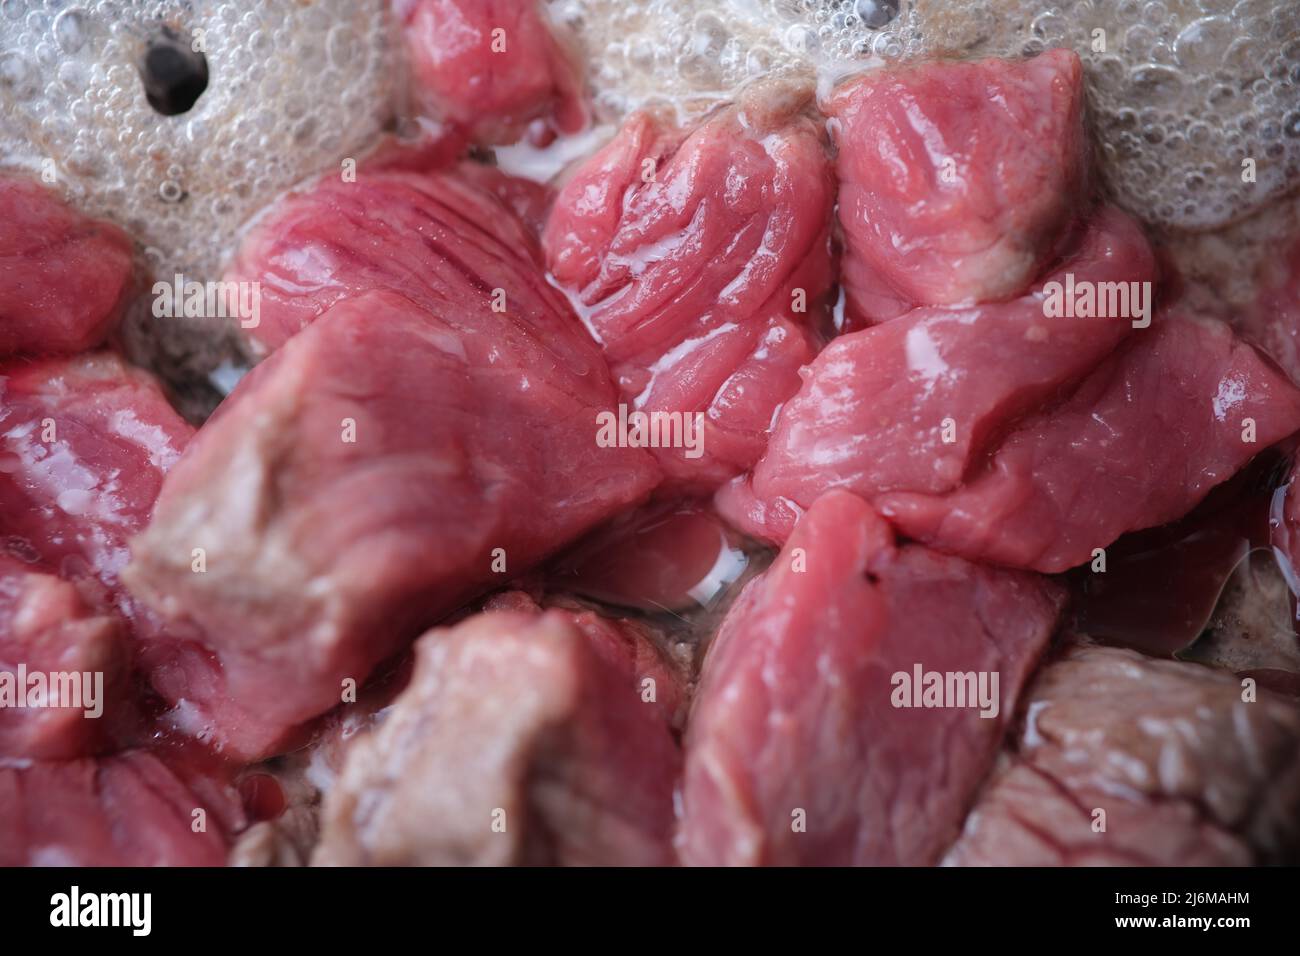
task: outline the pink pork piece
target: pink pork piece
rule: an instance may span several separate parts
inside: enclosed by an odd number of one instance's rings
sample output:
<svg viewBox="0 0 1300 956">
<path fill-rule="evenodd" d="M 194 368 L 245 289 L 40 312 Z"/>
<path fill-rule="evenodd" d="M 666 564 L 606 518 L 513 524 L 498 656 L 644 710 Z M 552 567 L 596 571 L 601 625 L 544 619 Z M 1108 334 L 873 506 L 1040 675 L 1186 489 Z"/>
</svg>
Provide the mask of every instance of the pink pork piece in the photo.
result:
<svg viewBox="0 0 1300 956">
<path fill-rule="evenodd" d="M 587 120 L 582 73 L 577 61 L 554 36 L 538 0 L 394 0 L 394 9 L 401 24 L 405 47 L 413 69 L 416 99 L 437 118 L 463 130 L 479 143 L 494 144 L 516 141 L 533 120 L 544 120 L 561 132 L 572 133 L 582 128 Z"/>
<path fill-rule="evenodd" d="M 848 329 L 895 317 L 918 305 L 962 305 L 1005 300 L 1023 293 L 1039 270 L 1052 259 L 1076 209 L 1085 202 L 1086 146 L 1082 118 L 1084 100 L 1081 61 L 1071 50 L 1053 50 L 1029 60 L 935 61 L 872 71 L 837 88 L 826 107 L 838 149 L 839 216 L 846 243 L 843 269 Z"/>
<path fill-rule="evenodd" d="M 144 528 L 167 469 L 177 460 L 195 431 L 171 407 L 156 381 L 147 372 L 131 367 L 113 353 L 99 352 L 67 358 L 50 358 L 37 361 L 13 360 L 0 366 L 0 531 L 10 552 L 65 578 L 100 584 L 104 598 L 117 591 L 119 576 L 128 559 L 128 538 Z"/>
<path fill-rule="evenodd" d="M 1260 451 L 1300 429 L 1300 392 L 1270 363 L 1218 321 L 1166 313 L 1095 370 L 1062 405 L 1029 416 L 1009 434 L 998 450 L 956 490 L 939 496 L 901 491 L 878 496 L 878 508 L 902 533 L 946 551 L 973 559 L 1055 573 L 1083 563 L 1124 533 L 1160 525 L 1185 515 L 1215 486 L 1233 475 Z"/>
<path fill-rule="evenodd" d="M 1032 574 L 992 569 L 911 545 L 901 546 L 868 504 L 846 491 L 824 495 L 808 512 L 771 568 L 743 592 L 710 649 L 688 727 L 680 847 L 684 862 L 700 865 L 921 865 L 933 863 L 960 830 L 962 820 L 1015 712 L 1019 692 L 1051 636 L 1065 595 L 1058 587 Z M 937 676 L 940 695 L 927 691 Z"/>
<path fill-rule="evenodd" d="M 483 163 L 467 161 L 457 167 L 459 174 L 493 196 L 514 214 L 520 222 L 524 224 L 535 241 L 539 241 L 551 206 L 555 199 L 555 192 L 550 185 L 508 174 L 502 171 L 499 167 Z"/>
<path fill-rule="evenodd" d="M 775 410 L 798 388 L 798 369 L 815 355 L 833 276 L 829 234 L 834 185 L 820 124 L 810 111 L 810 90 L 795 83 L 768 83 L 749 88 L 738 103 L 718 110 L 692 130 L 681 130 L 651 112 L 634 113 L 616 138 L 583 165 L 559 194 L 542 239 L 554 278 L 571 293 L 607 356 L 626 403 L 637 412 L 698 415 L 703 424 L 702 448 L 658 448 L 658 457 L 669 476 L 684 483 L 710 488 L 751 466 L 763 449 Z"/>
<path fill-rule="evenodd" d="M 432 311 L 467 308 L 489 311 L 502 321 L 512 316 L 525 323 L 579 324 L 562 295 L 546 283 L 535 232 L 515 215 L 516 207 L 536 218 L 541 198 L 526 186 L 512 187 L 507 176 L 472 164 L 428 173 L 391 167 L 392 157 L 385 157 L 382 169 L 362 165 L 356 182 L 342 182 L 338 176 L 326 176 L 308 188 L 280 199 L 261 219 L 245 239 L 225 277 L 227 281 L 260 283 L 259 325 L 247 331 L 257 345 L 268 351 L 278 348 L 335 303 L 363 292 L 393 290 Z"/>
<path fill-rule="evenodd" d="M 133 284 L 133 248 L 131 240 L 115 226 L 87 219 L 39 183 L 0 176 L 0 357 L 15 352 L 36 354 L 77 352 L 94 347 L 105 339 L 120 316 Z"/>
<path fill-rule="evenodd" d="M 223 831 L 241 813 L 219 789 L 211 786 L 194 789 L 155 757 L 142 751 L 131 751 L 114 757 L 0 766 L 0 866 L 221 866 L 225 863 L 226 849 Z M 206 829 L 195 833 L 195 810 L 203 810 Z"/>
<path fill-rule="evenodd" d="M 555 310 L 496 313 L 478 294 L 479 278 L 459 271 L 461 291 L 432 311 L 395 292 L 371 293 L 336 305 L 245 377 L 199 434 L 166 481 L 149 528 L 133 541 L 127 584 L 174 631 L 194 639 L 174 644 L 176 658 L 157 665 L 154 684 L 176 705 L 181 726 L 213 740 L 229 754 L 251 758 L 276 752 L 295 726 L 339 704 L 345 679 L 362 682 L 374 667 L 459 604 L 528 567 L 649 494 L 660 478 L 651 458 L 640 450 L 597 447 L 595 419 L 615 398 L 601 356 L 571 315 Z M 205 571 L 194 573 L 194 549 L 202 549 Z"/>
<path fill-rule="evenodd" d="M 869 500 L 891 491 L 942 493 L 956 489 L 1017 419 L 1070 388 L 1108 356 L 1133 331 L 1134 319 L 1128 314 L 1097 317 L 1046 317 L 1042 288 L 1014 301 L 961 309 L 920 308 L 896 320 L 838 337 L 811 363 L 800 391 L 784 405 L 766 452 L 750 476 L 725 487 L 719 497 L 720 508 L 734 523 L 758 537 L 783 541 L 800 512 L 829 488 L 846 488 Z M 1045 281 L 1088 283 L 1150 283 L 1155 277 L 1155 259 L 1138 225 L 1120 211 L 1104 207 L 1094 216 L 1070 257 Z"/>
<path fill-rule="evenodd" d="M 126 644 L 118 619 L 89 609 L 74 586 L 0 553 L 0 758 L 64 759 L 90 753 L 106 742 L 106 731 L 123 688 L 126 669 Z M 28 692 L 36 685 L 43 696 L 31 700 Z M 5 682 L 11 682 L 12 699 L 6 699 Z M 32 686 L 27 679 L 38 674 L 41 683 Z M 43 706 L 25 707 L 25 703 L 37 703 Z"/>
<path fill-rule="evenodd" d="M 416 644 L 416 667 L 409 687 L 399 695 L 382 727 L 351 746 L 338 782 L 325 802 L 323 836 L 313 862 L 328 865 L 670 865 L 676 861 L 672 845 L 673 793 L 682 760 L 664 707 L 645 698 L 641 659 L 656 653 L 581 625 L 565 612 L 488 611 L 447 630 L 430 632 Z"/>
</svg>

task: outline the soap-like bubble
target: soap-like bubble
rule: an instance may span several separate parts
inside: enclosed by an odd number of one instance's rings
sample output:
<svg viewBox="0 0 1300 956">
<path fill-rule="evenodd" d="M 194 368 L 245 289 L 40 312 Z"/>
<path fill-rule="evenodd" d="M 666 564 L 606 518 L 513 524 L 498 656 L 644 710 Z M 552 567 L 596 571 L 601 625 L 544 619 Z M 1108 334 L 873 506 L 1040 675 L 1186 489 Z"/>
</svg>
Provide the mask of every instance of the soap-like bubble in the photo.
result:
<svg viewBox="0 0 1300 956">
<path fill-rule="evenodd" d="M 1238 31 L 1229 18 L 1219 16 L 1197 19 L 1186 26 L 1179 34 L 1174 45 L 1175 54 L 1180 65 L 1188 69 L 1202 71 L 1215 69 L 1224 62 L 1229 48 L 1238 35 Z"/>
</svg>

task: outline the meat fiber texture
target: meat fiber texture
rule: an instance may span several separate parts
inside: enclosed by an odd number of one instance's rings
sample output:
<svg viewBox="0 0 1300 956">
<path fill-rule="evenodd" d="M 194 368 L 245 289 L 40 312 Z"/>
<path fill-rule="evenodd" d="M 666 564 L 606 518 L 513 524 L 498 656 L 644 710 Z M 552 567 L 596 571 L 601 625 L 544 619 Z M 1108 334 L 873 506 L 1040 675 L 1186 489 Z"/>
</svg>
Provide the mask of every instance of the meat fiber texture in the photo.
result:
<svg viewBox="0 0 1300 956">
<path fill-rule="evenodd" d="M 313 862 L 322 865 L 500 865 L 504 864 L 663 865 L 672 864 L 673 790 L 680 768 L 680 754 L 664 704 L 646 700 L 641 661 L 656 652 L 604 638 L 561 611 L 535 612 L 502 610 L 477 615 L 448 631 L 433 631 L 417 642 L 415 674 L 380 730 L 352 745 L 339 781 L 325 803 L 323 838 Z"/>
<path fill-rule="evenodd" d="M 11 361 L 0 367 L 0 529 L 8 552 L 0 558 L 0 668 L 15 674 L 20 663 L 31 671 L 103 674 L 101 716 L 87 717 L 84 708 L 0 709 L 0 865 L 40 864 L 115 865 L 219 864 L 225 856 L 225 835 L 239 825 L 239 802 L 212 776 L 195 771 L 178 774 L 156 755 L 136 750 L 114 752 L 124 740 L 145 738 L 128 676 L 143 624 L 119 584 L 129 536 L 144 527 L 166 470 L 179 456 L 194 430 L 177 415 L 152 377 L 108 353 L 90 353 L 74 357 Z M 196 832 L 192 827 L 196 808 L 211 815 L 207 829 Z"/>
<path fill-rule="evenodd" d="M 810 113 L 810 90 L 796 83 L 768 82 L 749 87 L 736 104 L 721 108 L 687 131 L 650 112 L 634 113 L 614 140 L 581 166 L 559 194 L 542 238 L 554 280 L 568 291 L 606 355 L 628 407 L 650 414 L 700 416 L 704 434 L 700 447 L 658 447 L 655 452 L 668 475 L 682 484 L 711 487 L 751 466 L 762 452 L 775 410 L 798 388 L 798 369 L 814 355 L 834 273 L 828 234 L 835 189 L 820 124 Z"/>
<path fill-rule="evenodd" d="M 983 466 L 958 489 L 942 496 L 899 491 L 878 497 L 879 508 L 902 533 L 936 547 L 974 559 L 1055 573 L 1086 562 L 1125 532 L 1161 525 L 1187 514 L 1215 486 L 1239 471 L 1256 453 L 1300 429 L 1300 392 L 1270 363 L 1218 321 L 1169 314 L 1159 318 L 1150 330 L 1135 335 L 1123 350 L 1095 370 L 1062 405 L 1024 418 Z"/>
<path fill-rule="evenodd" d="M 456 167 L 460 176 L 468 179 L 481 189 L 491 194 L 517 217 L 535 240 L 539 241 L 551 206 L 555 199 L 555 192 L 551 185 L 511 175 L 492 165 L 467 160 Z"/>
<path fill-rule="evenodd" d="M 813 362 L 798 393 L 784 405 L 765 453 L 750 478 L 739 480 L 721 494 L 720 506 L 736 523 L 763 538 L 784 539 L 798 513 L 829 488 L 847 488 L 870 500 L 890 491 L 947 492 L 956 489 L 1017 418 L 1055 398 L 1106 358 L 1133 329 L 1129 316 L 1086 318 L 1046 317 L 1041 291 L 1009 302 L 962 309 L 921 308 L 893 321 L 836 338 Z M 1151 282 L 1155 276 L 1154 258 L 1139 227 L 1120 211 L 1104 208 L 1093 218 L 1076 249 L 1049 281 L 1064 281 L 1068 273 L 1079 282 Z"/>
<path fill-rule="evenodd" d="M 576 59 L 553 32 L 539 0 L 393 0 L 414 80 L 414 98 L 428 113 L 483 145 L 517 141 L 533 121 L 539 120 L 557 132 L 574 133 L 587 123 L 583 75 Z"/>
<path fill-rule="evenodd" d="M 42 185 L 18 178 L 0 177 L 0 358 L 12 353 L 46 354 L 76 352 L 94 347 L 106 338 L 119 318 L 133 287 L 133 243 L 122 231 L 108 224 L 87 219 Z"/>
<path fill-rule="evenodd" d="M 956 835 L 969 805 L 996 754 L 1022 686 L 1049 640 L 1065 596 L 1058 587 L 1035 575 L 987 568 L 912 545 L 897 546 L 889 528 L 864 501 L 845 491 L 831 491 L 811 507 L 768 572 L 749 585 L 729 614 L 708 654 L 688 727 L 680 847 L 685 862 L 708 865 L 920 865 L 934 863 Z M 917 672 L 984 675 L 991 711 L 973 700 L 937 699 L 938 707 L 899 706 L 918 702 L 899 680 Z"/>
<path fill-rule="evenodd" d="M 99 675 L 98 691 L 92 683 L 87 689 L 99 699 L 61 698 L 57 683 L 34 708 L 18 707 L 15 699 L 0 707 L 0 763 L 7 759 L 65 759 L 93 752 L 105 743 L 109 712 L 124 689 L 128 650 L 122 628 L 115 617 L 93 611 L 72 584 L 36 570 L 4 554 L 0 554 L 0 671 L 14 681 L 15 692 L 26 699 L 27 686 L 18 680 L 19 673 L 39 673 L 48 682 L 52 675 Z"/>
<path fill-rule="evenodd" d="M 554 309 L 496 313 L 477 294 L 481 279 L 459 271 L 461 292 L 432 310 L 392 291 L 346 299 L 292 339 L 239 383 L 167 478 L 148 529 L 134 540 L 127 582 L 170 626 L 194 639 L 174 643 L 175 658 L 159 665 L 153 681 L 192 731 L 209 737 L 228 754 L 251 758 L 275 752 L 293 727 L 339 704 L 346 679 L 361 683 L 377 664 L 473 594 L 505 581 L 614 513 L 643 499 L 659 480 L 652 460 L 641 450 L 596 447 L 596 417 L 614 398 L 601 356 L 569 314 Z"/>
<path fill-rule="evenodd" d="M 1037 273 L 1053 258 L 1071 218 L 1086 195 L 1086 143 L 1082 119 L 1084 98 L 1081 62 L 1073 51 L 1053 50 L 1028 60 L 938 61 L 871 71 L 837 89 L 826 106 L 838 151 L 839 217 L 846 245 L 843 269 L 848 329 L 895 317 L 919 305 L 957 306 L 1010 299 L 1024 292 Z"/>
<path fill-rule="evenodd" d="M 10 552 L 37 567 L 83 584 L 101 604 L 113 603 L 119 592 L 119 577 L 128 560 L 128 539 L 145 526 L 167 469 L 178 460 L 194 431 L 172 408 L 154 378 L 109 352 L 35 361 L 13 360 L 0 366 L 0 528 Z"/>
<path fill-rule="evenodd" d="M 592 605 L 561 591 L 542 589 L 539 595 L 520 590 L 511 590 L 492 595 L 481 605 L 484 612 L 505 611 L 538 614 L 545 610 L 561 614 L 583 634 L 592 648 L 613 663 L 630 660 L 640 681 L 648 702 L 656 705 L 674 730 L 680 731 L 686 723 L 693 677 L 689 661 L 679 660 L 670 636 L 640 617 L 620 617 L 607 610 L 597 611 Z"/>
<path fill-rule="evenodd" d="M 942 449 L 944 419 L 972 422 L 964 434 L 959 423 L 951 434 L 979 436 L 980 416 L 999 387 L 976 377 L 949 414 L 927 403 L 933 393 L 920 374 L 909 375 L 913 402 L 870 426 L 872 402 L 856 403 L 857 384 L 876 361 L 869 343 L 852 340 L 876 336 L 887 349 L 897 322 L 842 338 L 820 356 L 804 389 L 784 410 L 768 454 L 750 481 L 737 481 L 721 493 L 718 507 L 734 522 L 760 536 L 782 540 L 823 478 L 802 469 L 823 450 L 831 466 L 825 486 L 843 485 L 867 496 L 902 533 L 939 549 L 972 559 L 1053 573 L 1084 563 L 1125 533 L 1166 523 L 1188 513 L 1212 488 L 1233 475 L 1260 451 L 1300 428 L 1300 393 L 1270 364 L 1217 321 L 1167 313 L 1090 371 L 1064 400 L 1000 425 L 997 442 L 964 463 Z M 1000 384 L 1018 384 L 1006 373 L 1018 367 L 1034 371 L 1032 363 L 996 364 Z M 919 426 L 909 442 L 901 441 L 897 422 L 911 419 Z M 893 443 L 872 443 L 870 439 L 893 434 Z M 960 475 L 961 484 L 943 492 L 953 475 Z M 872 485 L 883 474 L 893 485 Z M 859 426 L 868 438 L 856 447 Z M 866 426 L 851 423 L 855 410 Z"/>
<path fill-rule="evenodd" d="M 238 826 L 240 810 L 229 793 L 183 780 L 156 757 L 142 751 L 130 751 L 113 757 L 0 766 L 0 866 L 220 866 L 225 860 L 226 848 L 223 834 L 228 826 Z"/>
<path fill-rule="evenodd" d="M 1027 722 L 968 818 L 962 835 L 944 859 L 950 865 L 1058 866 L 1063 865 L 1215 866 L 1293 862 L 1300 849 L 1300 716 L 1293 702 L 1201 665 L 1148 658 L 1128 650 L 1077 643 L 1038 677 L 1028 692 Z"/>
<path fill-rule="evenodd" d="M 226 281 L 259 283 L 260 293 L 258 323 L 246 331 L 260 351 L 274 350 L 340 300 L 368 291 L 394 290 L 432 311 L 465 310 L 491 313 L 498 320 L 536 324 L 577 323 L 562 295 L 546 282 L 536 235 L 514 213 L 513 206 L 524 207 L 536 218 L 539 199 L 523 184 L 508 189 L 507 177 L 483 171 L 474 163 L 438 170 L 400 169 L 403 152 L 395 150 L 362 167 L 353 183 L 333 174 L 281 199 L 263 214 L 246 237 L 225 275 Z M 569 350 L 577 334 L 556 335 L 556 347 Z"/>
</svg>

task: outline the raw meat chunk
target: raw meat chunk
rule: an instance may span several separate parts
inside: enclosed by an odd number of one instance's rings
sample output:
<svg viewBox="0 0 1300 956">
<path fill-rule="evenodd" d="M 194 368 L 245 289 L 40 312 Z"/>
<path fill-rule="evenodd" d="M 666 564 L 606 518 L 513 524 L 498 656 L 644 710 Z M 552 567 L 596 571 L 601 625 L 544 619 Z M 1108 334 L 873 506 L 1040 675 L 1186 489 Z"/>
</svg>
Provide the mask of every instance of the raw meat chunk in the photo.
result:
<svg viewBox="0 0 1300 956">
<path fill-rule="evenodd" d="M 612 663 L 619 664 L 626 659 L 632 661 L 639 680 L 651 679 L 653 692 L 645 702 L 656 706 L 667 723 L 677 730 L 684 727 L 688 711 L 690 686 L 693 678 L 689 665 L 679 654 L 681 647 L 673 642 L 672 638 L 643 619 L 610 616 L 608 611 L 598 612 L 590 605 L 561 592 L 545 592 L 539 597 L 519 589 L 493 595 L 483 603 L 482 610 L 486 612 L 506 611 L 539 614 L 544 610 L 562 615 L 584 635 L 594 650 Z"/>
<path fill-rule="evenodd" d="M 769 83 L 750 88 L 738 103 L 718 110 L 690 132 L 649 112 L 635 113 L 613 141 L 584 164 L 559 194 L 542 238 L 554 278 L 569 291 L 606 355 L 628 408 L 648 413 L 699 415 L 704 426 L 701 447 L 657 447 L 658 458 L 670 477 L 710 488 L 751 466 L 763 450 L 774 412 L 798 387 L 798 369 L 813 357 L 833 275 L 829 233 L 834 187 L 821 130 L 808 111 L 810 91 L 797 83 Z"/>
<path fill-rule="evenodd" d="M 222 831 L 237 809 L 200 795 L 152 755 L 138 750 L 110 758 L 31 763 L 17 767 L 0 767 L 0 866 L 219 866 L 224 862 L 226 850 Z M 204 832 L 194 832 L 195 810 L 204 810 Z"/>
<path fill-rule="evenodd" d="M 130 238 L 110 224 L 86 219 L 41 184 L 16 178 L 0 177 L 0 357 L 15 352 L 40 354 L 74 352 L 92 348 L 105 339 L 120 316 L 133 285 L 133 248 Z"/>
<path fill-rule="evenodd" d="M 1083 99 L 1082 66 L 1076 53 L 1058 48 L 1026 61 L 991 59 L 976 61 L 944 60 L 873 70 L 837 89 L 827 107 L 838 148 L 839 216 L 847 244 L 843 267 L 849 329 L 895 317 L 918 305 L 964 305 L 1008 299 L 1023 293 L 1039 270 L 1052 258 L 1077 207 L 1085 197 L 1086 145 L 1082 121 Z"/>
<path fill-rule="evenodd" d="M 111 710 L 117 706 L 125 675 L 126 647 L 117 619 L 97 614 L 86 605 L 74 586 L 0 553 L 0 672 L 9 676 L 16 694 L 27 695 L 28 685 L 18 679 L 20 665 L 26 674 L 38 673 L 46 688 L 61 675 L 90 675 L 90 682 L 67 688 L 82 697 L 56 701 L 58 706 L 18 708 L 16 699 L 0 705 L 0 758 L 62 759 L 90 753 L 104 743 Z"/>
<path fill-rule="evenodd" d="M 521 864 L 668 865 L 672 863 L 673 790 L 681 759 L 663 708 L 645 700 L 637 650 L 620 642 L 606 642 L 561 612 L 494 611 L 478 615 L 445 632 L 433 631 L 419 641 L 414 678 L 378 732 L 353 744 L 338 784 L 325 803 L 324 838 L 313 862 L 326 865 L 484 865 Z"/>
<path fill-rule="evenodd" d="M 9 551 L 65 578 L 98 581 L 107 591 L 115 591 L 128 557 L 127 540 L 145 525 L 167 469 L 178 459 L 194 431 L 172 408 L 153 378 L 112 354 L 104 352 L 29 362 L 16 359 L 0 367 L 0 532 Z"/>
<path fill-rule="evenodd" d="M 829 488 L 844 487 L 868 499 L 890 491 L 940 493 L 953 490 L 1017 419 L 1056 397 L 1100 363 L 1133 329 L 1133 316 L 1046 317 L 1042 291 L 1009 302 L 964 309 L 922 308 L 896 320 L 836 338 L 811 364 L 801 389 L 783 408 L 765 454 L 750 477 L 723 492 L 724 510 L 737 524 L 763 537 L 783 539 L 795 515 Z M 1140 228 L 1123 213 L 1107 208 L 1096 214 L 1075 253 L 1048 281 L 1064 282 L 1067 275 L 1082 283 L 1152 282 L 1155 261 Z"/>
<path fill-rule="evenodd" d="M 208 651 L 178 640 L 176 660 L 160 663 L 153 681 L 193 727 L 236 755 L 252 757 L 273 753 L 293 727 L 338 704 L 345 679 L 362 682 L 375 666 L 460 603 L 519 572 L 649 493 L 659 479 L 650 457 L 639 450 L 596 447 L 596 416 L 614 397 L 599 354 L 580 329 L 558 314 L 500 315 L 469 297 L 433 313 L 397 293 L 381 292 L 343 301 L 243 379 L 168 476 L 149 528 L 133 542 L 128 584 L 178 635 L 191 634 Z M 201 549 L 203 571 L 195 573 L 196 549 Z"/>
<path fill-rule="evenodd" d="M 587 118 L 580 66 L 553 34 L 539 0 L 395 0 L 394 8 L 401 23 L 405 47 L 413 69 L 416 99 L 437 118 L 465 131 L 473 139 L 486 145 L 516 141 L 533 120 L 546 120 L 560 132 L 573 133 L 585 126 Z"/>
<path fill-rule="evenodd" d="M 1104 548 L 1126 532 L 1163 524 L 1187 514 L 1212 488 L 1238 471 L 1259 451 L 1300 429 L 1300 390 L 1220 322 L 1166 314 L 1085 379 L 1076 392 L 1060 406 L 1032 415 L 1010 434 L 984 468 L 968 477 L 962 487 L 942 496 L 897 491 L 877 497 L 877 506 L 902 533 L 938 548 L 970 558 L 1055 573 L 1091 560 L 1095 549 Z"/>
<path fill-rule="evenodd" d="M 466 308 L 495 315 L 498 321 L 579 325 L 561 294 L 546 283 L 536 236 L 499 196 L 536 216 L 536 196 L 529 204 L 524 189 L 503 190 L 502 178 L 469 163 L 460 168 L 420 172 L 393 167 L 393 156 L 361 167 L 354 183 L 329 175 L 303 191 L 290 194 L 273 206 L 247 235 L 225 277 L 227 281 L 260 283 L 259 324 L 247 332 L 265 350 L 274 350 L 341 299 L 371 291 L 395 290 L 431 311 Z M 556 348 L 568 348 L 575 334 L 554 335 Z"/>
<path fill-rule="evenodd" d="M 681 851 L 686 862 L 705 865 L 932 864 L 955 835 L 1014 712 L 1019 691 L 1051 635 L 1064 596 L 1056 586 L 1034 575 L 991 569 L 914 546 L 896 546 L 889 528 L 861 498 L 833 490 L 814 503 L 771 568 L 744 591 L 709 651 L 687 732 Z M 926 675 L 936 675 L 954 695 L 923 707 Z M 971 675 L 965 686 L 954 675 Z"/>
</svg>

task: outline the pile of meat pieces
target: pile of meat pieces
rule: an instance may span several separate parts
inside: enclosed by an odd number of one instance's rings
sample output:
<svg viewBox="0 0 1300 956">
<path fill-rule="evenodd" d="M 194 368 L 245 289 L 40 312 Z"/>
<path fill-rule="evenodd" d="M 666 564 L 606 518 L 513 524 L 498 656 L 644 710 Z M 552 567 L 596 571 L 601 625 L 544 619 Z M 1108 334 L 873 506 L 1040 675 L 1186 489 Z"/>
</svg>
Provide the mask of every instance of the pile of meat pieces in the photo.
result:
<svg viewBox="0 0 1300 956">
<path fill-rule="evenodd" d="M 309 764 L 323 807 L 295 858 L 323 864 L 817 864 L 1277 862 L 1300 853 L 1300 713 L 1293 702 L 1197 665 L 1150 659 L 1059 634 L 1068 593 L 1052 574 L 1093 561 L 1122 534 L 1178 519 L 1266 447 L 1300 429 L 1300 390 L 1220 321 L 1152 307 L 1158 271 L 1142 231 L 1121 211 L 1090 200 L 1079 60 L 1057 50 L 1027 61 L 937 62 L 889 67 L 846 82 L 819 109 L 804 82 L 767 79 L 693 124 L 638 111 L 554 193 L 457 154 L 526 136 L 538 144 L 585 123 L 580 73 L 530 5 L 413 0 L 398 5 L 422 106 L 447 136 L 433 148 L 385 147 L 348 180 L 331 174 L 277 202 L 248 233 L 225 278 L 261 284 L 260 323 L 247 331 L 262 360 L 197 433 L 174 413 L 156 382 L 101 345 L 134 286 L 129 241 L 26 182 L 0 182 L 0 504 L 0 667 L 103 672 L 105 716 L 98 724 L 60 710 L 0 710 L 0 863 L 212 863 L 243 833 L 235 860 L 276 858 L 243 768 Z M 646 618 L 612 616 L 528 575 L 592 531 L 676 507 L 670 526 L 695 544 L 654 552 L 708 570 L 720 516 L 780 551 L 738 596 L 697 669 Z M 601 416 L 633 412 L 699 416 L 695 447 L 598 441 Z M 1052 314 L 1052 287 L 1132 290 L 1126 308 Z M 635 607 L 637 562 L 609 561 L 590 592 Z M 656 606 L 686 588 L 668 573 L 644 583 Z"/>
</svg>

